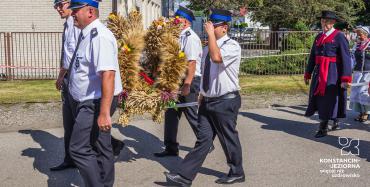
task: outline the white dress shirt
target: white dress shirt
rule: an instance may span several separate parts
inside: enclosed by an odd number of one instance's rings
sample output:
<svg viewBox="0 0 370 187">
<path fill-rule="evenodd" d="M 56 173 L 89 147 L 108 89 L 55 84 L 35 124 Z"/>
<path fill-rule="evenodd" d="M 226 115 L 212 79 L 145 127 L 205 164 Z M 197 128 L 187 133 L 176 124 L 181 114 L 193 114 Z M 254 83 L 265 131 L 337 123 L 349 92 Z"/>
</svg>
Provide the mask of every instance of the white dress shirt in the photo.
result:
<svg viewBox="0 0 370 187">
<path fill-rule="evenodd" d="M 208 97 L 218 97 L 226 94 L 232 92 L 240 90 L 239 81 L 238 74 L 239 76 L 239 70 L 241 59 L 241 48 L 238 42 L 229 38 L 226 34 L 225 36 L 217 40 L 217 44 L 220 49 L 222 59 L 222 63 L 214 63 L 211 58 L 210 61 L 209 89 L 206 93 L 203 89 L 203 80 L 202 78 L 200 89 L 201 87 L 201 95 Z M 203 51 L 202 63 L 205 64 L 205 60 L 209 50 L 207 45 Z M 204 66 L 203 64 L 202 71 L 203 76 L 204 74 Z"/>
<path fill-rule="evenodd" d="M 64 38 L 65 40 L 63 44 L 63 54 L 64 52 L 63 59 L 63 63 L 62 65 L 63 69 L 68 69 L 71 60 L 75 49 L 77 44 L 79 33 L 80 35 L 80 29 L 74 26 L 74 20 L 72 16 L 69 16 L 66 20 L 65 25 L 66 27 L 64 31 Z"/>
<path fill-rule="evenodd" d="M 201 76 L 201 65 L 202 51 L 202 46 L 201 41 L 197 34 L 189 27 L 181 31 L 179 40 L 181 49 L 185 54 L 187 58 L 188 61 L 196 61 L 196 67 L 195 76 Z"/>
<path fill-rule="evenodd" d="M 70 72 L 71 72 L 69 84 L 69 90 L 74 100 L 81 102 L 86 100 L 102 98 L 102 85 L 101 72 L 113 70 L 115 72 L 114 95 L 119 95 L 122 91 L 122 86 L 118 61 L 118 51 L 116 39 L 111 31 L 97 19 L 91 23 L 81 31 L 82 33 L 82 39 L 76 53 L 76 57 L 73 62 Z"/>
</svg>

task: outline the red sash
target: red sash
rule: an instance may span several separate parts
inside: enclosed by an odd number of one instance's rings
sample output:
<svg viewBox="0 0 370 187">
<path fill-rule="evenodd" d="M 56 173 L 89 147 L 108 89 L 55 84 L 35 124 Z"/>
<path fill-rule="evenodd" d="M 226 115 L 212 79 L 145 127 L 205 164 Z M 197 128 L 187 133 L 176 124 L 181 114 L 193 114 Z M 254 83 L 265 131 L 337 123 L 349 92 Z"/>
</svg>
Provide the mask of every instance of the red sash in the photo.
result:
<svg viewBox="0 0 370 187">
<path fill-rule="evenodd" d="M 314 91 L 314 95 L 324 96 L 326 88 L 328 76 L 329 66 L 330 63 L 335 63 L 337 62 L 337 58 L 336 57 L 316 56 L 315 61 L 315 63 L 319 65 L 320 69 L 319 70 L 319 75 L 318 86 L 315 92 Z M 328 43 L 332 43 L 334 38 L 339 32 L 340 31 L 336 30 L 334 32 L 325 38 L 326 35 L 323 33 L 321 37 L 316 41 L 316 46 L 319 47 L 323 45 Z"/>
</svg>

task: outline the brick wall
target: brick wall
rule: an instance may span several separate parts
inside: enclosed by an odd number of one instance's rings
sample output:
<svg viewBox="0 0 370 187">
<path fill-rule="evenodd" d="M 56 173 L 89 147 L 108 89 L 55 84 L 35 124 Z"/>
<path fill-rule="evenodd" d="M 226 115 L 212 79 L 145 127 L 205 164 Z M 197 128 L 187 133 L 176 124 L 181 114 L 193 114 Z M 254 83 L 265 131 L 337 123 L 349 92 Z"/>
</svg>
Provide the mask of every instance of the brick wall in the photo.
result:
<svg viewBox="0 0 370 187">
<path fill-rule="evenodd" d="M 0 0 L 0 32 L 61 32 L 63 28 L 62 29 L 63 20 L 59 16 L 59 15 L 53 7 L 53 0 Z M 103 22 L 112 10 L 112 1 L 104 0 L 100 5 L 100 17 Z"/>
</svg>

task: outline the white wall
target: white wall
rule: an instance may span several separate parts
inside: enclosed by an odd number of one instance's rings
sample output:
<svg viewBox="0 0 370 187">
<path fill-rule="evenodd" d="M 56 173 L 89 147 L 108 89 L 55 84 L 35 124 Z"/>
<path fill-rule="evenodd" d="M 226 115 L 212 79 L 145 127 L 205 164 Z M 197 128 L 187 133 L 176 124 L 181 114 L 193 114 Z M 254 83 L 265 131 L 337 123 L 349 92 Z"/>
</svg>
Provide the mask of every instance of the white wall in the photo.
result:
<svg viewBox="0 0 370 187">
<path fill-rule="evenodd" d="M 61 32 L 63 28 L 63 20 L 61 20 L 59 15 L 53 7 L 53 0 L 0 0 L 0 32 Z M 112 10 L 112 1 L 104 0 L 100 5 L 100 18 L 104 21 Z"/>
<path fill-rule="evenodd" d="M 118 11 L 121 15 L 126 16 L 127 16 L 129 12 L 137 7 L 138 7 L 143 17 L 143 22 L 144 28 L 148 28 L 153 20 L 158 19 L 161 15 L 161 1 L 159 0 L 121 0 L 117 3 L 119 3 L 118 7 Z"/>
</svg>

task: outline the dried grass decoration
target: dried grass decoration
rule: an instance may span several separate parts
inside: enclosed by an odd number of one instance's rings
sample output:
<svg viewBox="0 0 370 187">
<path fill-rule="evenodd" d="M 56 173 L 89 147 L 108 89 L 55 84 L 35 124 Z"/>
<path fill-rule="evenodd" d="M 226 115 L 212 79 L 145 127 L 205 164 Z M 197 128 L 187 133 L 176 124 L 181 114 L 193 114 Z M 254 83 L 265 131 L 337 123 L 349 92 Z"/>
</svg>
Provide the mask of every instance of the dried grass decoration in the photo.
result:
<svg viewBox="0 0 370 187">
<path fill-rule="evenodd" d="M 167 107 L 176 107 L 177 93 L 182 80 L 187 69 L 187 63 L 185 55 L 180 49 L 178 41 L 179 35 L 181 31 L 179 23 L 177 19 L 167 19 L 163 18 L 153 21 L 147 32 L 144 31 L 142 23 L 142 15 L 137 11 L 131 11 L 126 19 L 116 14 L 111 14 L 108 19 L 108 27 L 114 34 L 117 40 L 119 51 L 119 60 L 120 72 L 124 91 L 120 97 L 122 111 L 119 120 L 119 124 L 128 125 L 131 117 L 137 115 L 142 115 L 148 112 L 152 117 L 153 121 L 161 124 L 164 112 Z"/>
</svg>

